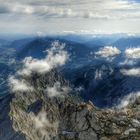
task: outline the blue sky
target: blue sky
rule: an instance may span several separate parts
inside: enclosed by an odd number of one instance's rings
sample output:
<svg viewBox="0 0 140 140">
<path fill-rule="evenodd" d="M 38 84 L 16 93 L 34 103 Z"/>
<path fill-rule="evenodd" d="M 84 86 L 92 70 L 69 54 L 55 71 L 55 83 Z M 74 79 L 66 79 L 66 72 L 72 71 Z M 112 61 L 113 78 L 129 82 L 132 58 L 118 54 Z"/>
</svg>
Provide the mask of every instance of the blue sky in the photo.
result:
<svg viewBox="0 0 140 140">
<path fill-rule="evenodd" d="M 139 29 L 140 21 L 140 1 L 138 0 L 80 0 L 36 0 L 0 0 L 0 33 L 18 33 L 35 34 L 58 33 L 122 33 L 120 32 L 127 33 L 140 33 L 140 27 Z"/>
</svg>

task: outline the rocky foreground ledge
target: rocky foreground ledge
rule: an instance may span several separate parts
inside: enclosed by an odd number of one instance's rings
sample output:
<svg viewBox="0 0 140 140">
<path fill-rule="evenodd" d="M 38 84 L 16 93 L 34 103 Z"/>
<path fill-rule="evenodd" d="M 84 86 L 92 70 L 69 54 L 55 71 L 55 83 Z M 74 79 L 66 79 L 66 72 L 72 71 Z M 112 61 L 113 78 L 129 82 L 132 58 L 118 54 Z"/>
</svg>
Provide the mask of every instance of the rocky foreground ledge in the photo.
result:
<svg viewBox="0 0 140 140">
<path fill-rule="evenodd" d="M 0 139 L 5 140 L 140 140 L 140 97 L 135 102 L 130 104 L 124 108 L 120 109 L 100 109 L 94 106 L 94 104 L 90 101 L 86 103 L 79 98 L 77 93 L 73 90 L 69 90 L 65 87 L 70 87 L 70 84 L 60 76 L 54 70 L 44 75 L 38 75 L 36 74 L 29 77 L 22 77 L 22 81 L 31 86 L 34 90 L 24 91 L 17 90 L 19 91 L 14 92 L 12 99 L 5 98 L 3 102 L 1 100 L 2 106 L 0 106 L 2 114 L 1 113 L 0 134 Z M 62 93 L 58 96 L 50 97 L 47 92 L 56 93 Z M 66 88 L 69 93 L 63 95 L 63 91 L 66 91 Z M 54 86 L 57 82 L 57 85 L 54 89 Z M 49 90 L 45 89 L 50 86 Z M 10 119 L 8 116 L 9 113 Z M 10 107 L 9 103 L 10 101 Z"/>
<path fill-rule="evenodd" d="M 87 103 L 80 103 L 76 104 L 67 99 L 62 102 L 58 103 L 58 99 L 54 100 L 47 101 L 45 107 L 42 101 L 38 101 L 26 112 L 17 107 L 14 101 L 11 106 L 11 118 L 13 121 L 13 126 L 15 130 L 21 133 L 25 134 L 27 140 L 84 140 L 140 140 L 140 97 L 136 102 L 132 104 L 121 110 L 113 110 L 109 109 L 105 110 L 97 109 L 91 102 Z M 37 114 L 38 114 L 36 108 L 39 107 L 44 114 L 36 118 Z M 34 124 L 36 119 L 39 126 L 35 126 Z M 43 119 L 48 119 L 49 121 L 45 122 L 47 121 Z M 42 107 L 40 106 L 42 103 Z"/>
</svg>

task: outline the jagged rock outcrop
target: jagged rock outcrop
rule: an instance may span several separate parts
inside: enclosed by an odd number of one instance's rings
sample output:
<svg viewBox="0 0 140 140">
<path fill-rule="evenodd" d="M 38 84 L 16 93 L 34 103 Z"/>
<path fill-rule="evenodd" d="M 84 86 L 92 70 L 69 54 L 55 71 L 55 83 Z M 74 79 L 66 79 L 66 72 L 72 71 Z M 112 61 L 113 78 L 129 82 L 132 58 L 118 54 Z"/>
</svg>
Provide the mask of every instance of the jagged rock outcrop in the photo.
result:
<svg viewBox="0 0 140 140">
<path fill-rule="evenodd" d="M 44 75 L 33 74 L 32 76 L 23 78 L 31 84 L 30 85 L 34 87 L 34 91 L 22 92 L 17 92 L 10 105 L 10 117 L 13 123 L 14 130 L 20 133 L 24 134 L 27 140 L 140 140 L 140 97 L 135 102 L 130 104 L 126 107 L 121 109 L 100 109 L 94 106 L 90 101 L 86 103 L 81 100 L 73 90 L 69 90 L 69 94 L 62 94 L 58 96 L 53 97 L 49 97 L 46 90 L 45 90 L 48 86 L 53 87 L 58 80 L 60 83 L 60 87 L 66 87 L 71 85 L 54 71 L 52 71 Z M 63 89 L 59 88 L 59 92 L 63 93 Z"/>
<path fill-rule="evenodd" d="M 25 137 L 20 133 L 15 132 L 12 126 L 12 121 L 10 119 L 9 115 L 10 107 L 9 103 L 11 102 L 12 97 L 11 95 L 7 95 L 5 96 L 0 98 L 0 139 L 3 140 L 25 140 Z"/>
</svg>

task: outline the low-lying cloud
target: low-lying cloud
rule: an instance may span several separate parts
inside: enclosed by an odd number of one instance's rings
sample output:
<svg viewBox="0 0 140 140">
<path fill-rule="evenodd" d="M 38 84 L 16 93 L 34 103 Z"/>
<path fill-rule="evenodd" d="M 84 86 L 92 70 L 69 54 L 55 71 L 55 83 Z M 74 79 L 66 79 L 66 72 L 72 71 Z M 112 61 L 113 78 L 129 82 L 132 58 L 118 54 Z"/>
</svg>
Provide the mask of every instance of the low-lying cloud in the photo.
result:
<svg viewBox="0 0 140 140">
<path fill-rule="evenodd" d="M 106 47 L 102 48 L 97 52 L 94 54 L 98 57 L 106 58 L 111 57 L 115 57 L 115 56 L 120 54 L 121 52 L 118 48 L 110 46 L 104 46 Z"/>
<path fill-rule="evenodd" d="M 123 75 L 127 76 L 131 76 L 140 77 L 140 68 L 133 68 L 129 69 L 121 69 L 120 71 Z"/>
<path fill-rule="evenodd" d="M 19 70 L 18 73 L 20 75 L 29 75 L 33 72 L 39 73 L 41 74 L 46 73 L 55 68 L 60 66 L 64 65 L 66 61 L 67 61 L 69 56 L 68 56 L 67 52 L 63 50 L 65 46 L 65 44 L 60 44 L 59 42 L 55 41 L 56 42 L 52 43 L 52 48 L 48 49 L 47 52 L 48 52 L 47 56 L 43 59 L 40 60 L 30 57 L 25 58 L 23 62 L 24 65 L 22 70 Z"/>
<path fill-rule="evenodd" d="M 129 48 L 125 50 L 125 54 L 127 58 L 134 59 L 140 59 L 140 48 L 136 47 L 138 48 Z"/>
</svg>

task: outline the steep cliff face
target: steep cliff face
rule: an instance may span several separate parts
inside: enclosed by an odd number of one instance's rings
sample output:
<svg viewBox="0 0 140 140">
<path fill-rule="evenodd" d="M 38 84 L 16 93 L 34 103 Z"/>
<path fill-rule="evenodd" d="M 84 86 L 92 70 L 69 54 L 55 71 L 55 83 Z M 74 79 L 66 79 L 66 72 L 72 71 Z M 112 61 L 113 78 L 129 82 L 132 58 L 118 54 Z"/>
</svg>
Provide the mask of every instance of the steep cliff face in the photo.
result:
<svg viewBox="0 0 140 140">
<path fill-rule="evenodd" d="M 33 74 L 29 77 L 22 77 L 34 90 L 30 88 L 26 91 L 15 92 L 15 95 L 10 105 L 10 117 L 13 123 L 14 130 L 20 133 L 24 134 L 27 140 L 120 140 L 140 140 L 140 97 L 134 103 L 130 104 L 126 107 L 121 109 L 99 109 L 93 105 L 90 101 L 85 103 L 78 97 L 76 92 L 71 88 L 70 84 L 66 81 L 54 70 L 53 70 L 48 73 L 44 75 L 37 74 Z M 50 93 L 55 93 L 55 96 L 50 96 L 49 92 Z"/>
<path fill-rule="evenodd" d="M 10 95 L 8 95 L 0 99 L 0 139 L 3 140 L 25 140 L 25 137 L 20 133 L 15 132 L 12 126 L 12 121 L 10 119 L 9 115 L 10 107 L 9 103 L 11 102 L 12 96 Z"/>
</svg>

